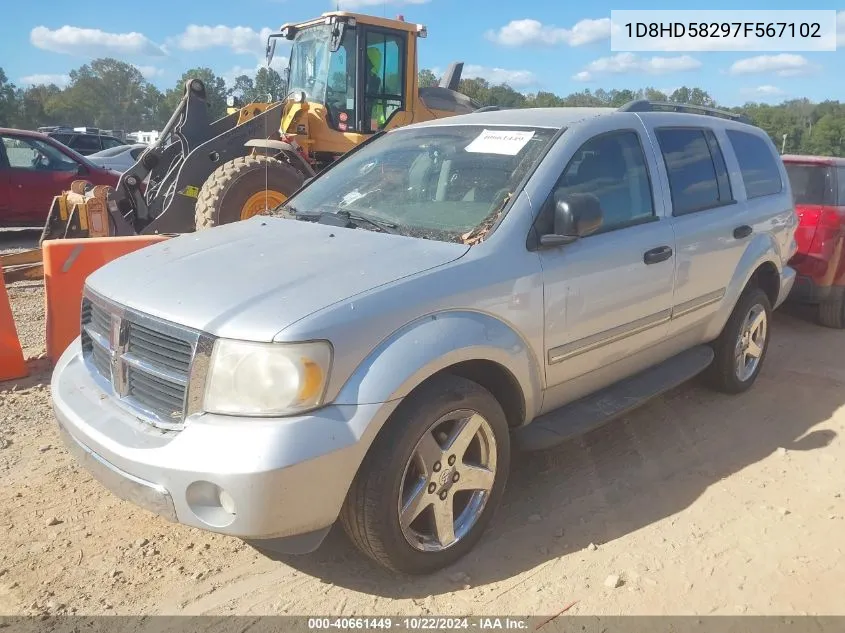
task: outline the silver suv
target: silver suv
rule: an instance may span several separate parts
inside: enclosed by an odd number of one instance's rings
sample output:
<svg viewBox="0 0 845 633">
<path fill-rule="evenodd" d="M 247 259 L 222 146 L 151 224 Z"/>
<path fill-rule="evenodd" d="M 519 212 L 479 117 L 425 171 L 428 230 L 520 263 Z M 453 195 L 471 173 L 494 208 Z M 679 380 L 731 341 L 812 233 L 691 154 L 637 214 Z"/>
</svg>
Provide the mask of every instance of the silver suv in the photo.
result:
<svg viewBox="0 0 845 633">
<path fill-rule="evenodd" d="M 582 108 L 490 111 L 409 126 L 384 133 L 346 155 L 295 194 L 274 214 L 179 237 L 143 249 L 105 266 L 88 278 L 82 310 L 82 335 L 60 359 L 51 382 L 55 413 L 68 446 L 99 480 L 120 496 L 178 523 L 245 539 L 257 547 L 289 553 L 312 552 L 338 519 L 355 544 L 378 563 L 402 572 L 425 573 L 450 565 L 476 545 L 502 497 L 513 449 L 543 450 L 591 429 L 698 374 L 724 393 L 748 390 L 761 371 L 770 339 L 769 317 L 791 289 L 796 218 L 788 178 L 773 143 L 761 130 L 718 111 L 699 113 L 663 111 L 663 104 L 635 102 L 621 109 Z"/>
</svg>

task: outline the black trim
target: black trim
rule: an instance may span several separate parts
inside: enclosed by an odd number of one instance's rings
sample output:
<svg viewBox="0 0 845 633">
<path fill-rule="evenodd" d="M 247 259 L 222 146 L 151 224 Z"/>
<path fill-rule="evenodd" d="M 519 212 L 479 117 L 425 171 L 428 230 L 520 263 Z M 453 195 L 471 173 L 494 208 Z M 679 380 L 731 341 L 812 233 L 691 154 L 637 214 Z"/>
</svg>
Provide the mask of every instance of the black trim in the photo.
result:
<svg viewBox="0 0 845 633">
<path fill-rule="evenodd" d="M 714 164 L 714 170 L 716 174 L 720 200 L 729 201 L 736 200 L 733 195 L 732 186 L 723 151 L 715 134 L 712 129 L 705 129 L 704 134 L 712 160 Z"/>
<path fill-rule="evenodd" d="M 601 228 L 582 239 L 605 234 L 619 230 L 658 221 L 662 218 L 656 214 L 655 194 L 647 156 L 639 130 L 635 128 L 620 128 L 600 133 L 585 141 L 577 148 L 561 172 L 551 191 L 535 216 L 528 234 L 526 242 L 526 249 L 531 252 L 540 250 L 540 235 L 535 226 L 544 214 L 549 212 L 554 193 L 558 189 L 561 180 L 571 165 L 578 152 L 587 144 L 603 137 L 618 135 L 622 133 L 633 132 L 637 139 L 646 171 L 652 207 L 652 215 L 633 218 L 629 221 L 624 223 Z"/>
</svg>

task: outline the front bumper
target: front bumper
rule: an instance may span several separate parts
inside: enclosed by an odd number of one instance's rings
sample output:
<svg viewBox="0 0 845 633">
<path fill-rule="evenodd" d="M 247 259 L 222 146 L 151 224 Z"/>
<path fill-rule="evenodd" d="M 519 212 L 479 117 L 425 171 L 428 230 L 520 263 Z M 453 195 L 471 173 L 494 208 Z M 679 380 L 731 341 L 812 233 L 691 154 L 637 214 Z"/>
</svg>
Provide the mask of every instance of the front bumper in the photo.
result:
<svg viewBox="0 0 845 633">
<path fill-rule="evenodd" d="M 331 406 L 301 417 L 262 419 L 201 414 L 190 417 L 182 431 L 165 431 L 153 428 L 130 413 L 103 390 L 82 359 L 78 338 L 59 359 L 52 378 L 53 409 L 67 449 L 93 476 L 116 495 L 174 522 L 248 540 L 272 543 L 274 549 L 284 550 L 284 538 L 318 534 L 304 550 L 314 549 L 337 518 L 352 480 L 375 434 L 398 403 Z M 295 551 L 303 549 L 300 538 Z"/>
</svg>

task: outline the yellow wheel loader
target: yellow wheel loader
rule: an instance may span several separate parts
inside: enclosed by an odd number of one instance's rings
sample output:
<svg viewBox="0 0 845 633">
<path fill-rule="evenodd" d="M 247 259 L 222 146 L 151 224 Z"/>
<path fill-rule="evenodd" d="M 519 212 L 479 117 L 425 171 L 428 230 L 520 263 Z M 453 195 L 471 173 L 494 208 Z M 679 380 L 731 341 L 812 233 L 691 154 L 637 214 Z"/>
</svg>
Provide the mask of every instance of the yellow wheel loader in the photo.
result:
<svg viewBox="0 0 845 633">
<path fill-rule="evenodd" d="M 229 109 L 229 114 L 216 121 L 209 120 L 205 86 L 198 78 L 187 81 L 183 98 L 159 137 L 121 177 L 106 199 L 107 222 L 89 222 L 86 204 L 72 204 L 60 196 L 55 199 L 41 239 L 164 233 L 183 233 L 245 219 L 278 206 L 320 170 L 377 133 L 417 122 L 480 110 L 479 104 L 457 91 L 463 64 L 454 63 L 437 87 L 420 88 L 418 82 L 417 44 L 428 33 L 423 25 L 337 10 L 303 23 L 287 24 L 267 39 L 267 64 L 272 61 L 279 38 L 291 41 L 285 100 L 271 104 L 255 103 Z M 83 199 L 92 195 L 84 185 Z"/>
</svg>

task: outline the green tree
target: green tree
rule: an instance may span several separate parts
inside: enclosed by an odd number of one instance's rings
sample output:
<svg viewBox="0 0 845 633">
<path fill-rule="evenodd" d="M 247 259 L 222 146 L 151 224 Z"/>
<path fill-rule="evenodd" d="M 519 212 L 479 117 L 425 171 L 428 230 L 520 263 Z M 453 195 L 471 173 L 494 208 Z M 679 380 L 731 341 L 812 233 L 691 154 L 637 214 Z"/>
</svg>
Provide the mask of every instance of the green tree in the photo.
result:
<svg viewBox="0 0 845 633">
<path fill-rule="evenodd" d="M 16 96 L 19 106 L 19 113 L 16 126 L 26 129 L 35 129 L 40 126 L 57 124 L 61 122 L 48 113 L 49 103 L 61 94 L 62 91 L 56 84 L 31 86 L 25 90 L 18 90 Z"/>
<path fill-rule="evenodd" d="M 267 102 L 272 103 L 280 100 L 285 97 L 286 86 L 284 81 L 279 73 L 271 68 L 262 67 L 257 71 L 254 83 L 254 100 L 260 102 Z"/>
<path fill-rule="evenodd" d="M 9 82 L 5 72 L 0 67 L 0 126 L 7 127 L 11 126 L 16 122 L 18 111 L 18 104 L 15 85 Z"/>
<path fill-rule="evenodd" d="M 187 70 L 179 80 L 174 88 L 167 91 L 164 98 L 164 105 L 169 117 L 175 110 L 184 94 L 186 82 L 192 79 L 199 79 L 205 84 L 206 96 L 210 120 L 216 120 L 226 115 L 226 104 L 227 90 L 225 80 L 214 73 L 211 69 L 204 67 Z"/>
<path fill-rule="evenodd" d="M 419 87 L 422 88 L 433 87 L 438 85 L 438 79 L 431 70 L 427 69 L 423 69 L 419 71 L 418 78 Z"/>
<path fill-rule="evenodd" d="M 244 74 L 235 78 L 234 85 L 227 90 L 227 96 L 234 96 L 240 99 L 245 103 L 252 102 L 255 96 L 255 87 L 253 78 L 250 77 Z"/>
</svg>

